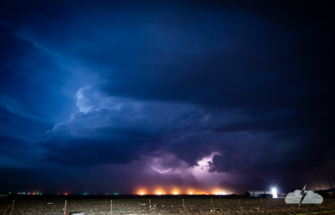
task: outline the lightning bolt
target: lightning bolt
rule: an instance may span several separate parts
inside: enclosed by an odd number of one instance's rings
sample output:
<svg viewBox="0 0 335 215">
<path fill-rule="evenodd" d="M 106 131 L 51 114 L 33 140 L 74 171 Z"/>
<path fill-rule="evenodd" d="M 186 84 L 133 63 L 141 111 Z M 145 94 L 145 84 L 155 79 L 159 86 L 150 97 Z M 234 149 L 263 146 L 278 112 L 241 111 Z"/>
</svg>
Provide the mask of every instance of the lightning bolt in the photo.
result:
<svg viewBox="0 0 335 215">
<path fill-rule="evenodd" d="M 305 189 L 307 184 L 306 183 L 300 194 L 301 196 L 302 194 L 302 197 L 298 206 L 298 208 L 299 208 L 301 204 L 307 193 L 305 193 Z"/>
<path fill-rule="evenodd" d="M 154 167 L 150 165 L 154 170 L 162 174 L 167 172 L 171 170 L 172 168 L 162 171 L 157 169 Z"/>
</svg>

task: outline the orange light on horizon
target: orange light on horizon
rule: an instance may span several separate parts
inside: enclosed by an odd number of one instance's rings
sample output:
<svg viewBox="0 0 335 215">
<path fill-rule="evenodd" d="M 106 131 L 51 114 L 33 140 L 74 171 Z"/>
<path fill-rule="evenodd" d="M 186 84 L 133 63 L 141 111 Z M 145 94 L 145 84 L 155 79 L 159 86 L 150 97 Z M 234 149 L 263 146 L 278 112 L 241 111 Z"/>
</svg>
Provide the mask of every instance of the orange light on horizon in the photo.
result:
<svg viewBox="0 0 335 215">
<path fill-rule="evenodd" d="M 64 194 L 67 195 L 67 193 Z"/>
<path fill-rule="evenodd" d="M 142 189 L 138 191 L 137 190 L 137 195 L 142 195 L 140 196 L 146 195 L 146 191 Z"/>
<path fill-rule="evenodd" d="M 207 190 L 198 189 L 200 190 L 189 188 L 185 190 L 180 189 L 176 187 L 172 187 L 172 189 L 170 190 L 165 189 L 161 187 L 151 190 L 146 190 L 146 189 L 142 187 L 143 188 L 137 189 L 136 194 L 141 196 L 146 195 L 159 195 L 157 196 L 164 195 L 209 195 L 227 195 L 226 191 L 222 191 L 224 190 L 221 188 L 216 188 L 209 190 L 205 191 Z"/>
</svg>

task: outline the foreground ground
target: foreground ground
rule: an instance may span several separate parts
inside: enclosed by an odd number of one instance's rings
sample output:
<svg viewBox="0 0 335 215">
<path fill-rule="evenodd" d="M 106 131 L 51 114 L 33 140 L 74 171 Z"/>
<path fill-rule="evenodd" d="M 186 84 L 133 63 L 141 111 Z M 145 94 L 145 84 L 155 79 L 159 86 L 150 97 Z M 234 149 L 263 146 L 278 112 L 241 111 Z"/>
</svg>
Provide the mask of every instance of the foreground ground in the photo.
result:
<svg viewBox="0 0 335 215">
<path fill-rule="evenodd" d="M 67 200 L 66 210 L 66 214 L 71 214 L 71 212 L 84 212 L 85 215 L 109 215 L 112 201 L 112 215 L 131 214 L 150 214 L 149 199 L 151 200 L 152 214 L 195 214 L 203 215 L 208 214 L 239 214 L 239 215 L 246 214 L 296 214 L 303 213 L 307 214 L 317 212 L 335 211 L 335 198 L 326 198 L 321 205 L 303 205 L 299 208 L 295 205 L 289 205 L 285 204 L 284 199 L 279 199 L 239 198 L 219 198 L 216 196 L 206 196 L 201 198 L 189 197 L 159 198 L 155 197 L 127 198 L 121 198 L 77 197 L 64 196 L 62 197 L 54 196 L 33 198 L 23 197 L 13 197 L 0 200 L 0 214 L 5 215 L 10 214 L 13 201 L 15 199 L 14 207 L 12 215 L 64 215 L 65 200 Z"/>
</svg>

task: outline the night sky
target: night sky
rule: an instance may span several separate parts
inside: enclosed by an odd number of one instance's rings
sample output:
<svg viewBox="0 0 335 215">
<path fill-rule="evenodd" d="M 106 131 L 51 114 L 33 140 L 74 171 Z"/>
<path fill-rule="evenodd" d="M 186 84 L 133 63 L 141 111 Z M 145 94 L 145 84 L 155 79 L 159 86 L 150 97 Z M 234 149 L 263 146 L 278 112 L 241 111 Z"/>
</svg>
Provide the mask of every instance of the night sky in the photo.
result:
<svg viewBox="0 0 335 215">
<path fill-rule="evenodd" d="M 247 1 L 86 1 L 20 1 L 12 0 L 0 2 L 0 191 L 58 193 L 154 193 L 159 190 L 168 194 L 176 190 L 180 193 L 212 193 L 216 190 L 232 193 L 243 193 L 248 190 L 277 188 L 284 192 L 300 189 L 306 184 L 311 188 L 318 189 L 318 178 L 323 189 L 330 188 L 328 178 L 335 184 L 334 97 L 334 18 L 335 11 L 330 1 Z M 160 173 L 154 169 L 168 171 Z"/>
</svg>

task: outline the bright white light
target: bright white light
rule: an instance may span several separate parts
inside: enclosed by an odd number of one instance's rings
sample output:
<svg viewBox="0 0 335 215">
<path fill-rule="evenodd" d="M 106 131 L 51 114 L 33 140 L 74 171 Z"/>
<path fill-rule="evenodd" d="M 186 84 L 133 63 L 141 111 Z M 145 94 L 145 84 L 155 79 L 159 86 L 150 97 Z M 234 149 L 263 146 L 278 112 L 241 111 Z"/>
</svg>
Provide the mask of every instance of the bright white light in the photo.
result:
<svg viewBox="0 0 335 215">
<path fill-rule="evenodd" d="M 277 198 L 278 197 L 277 194 L 277 189 L 276 188 L 272 188 L 272 194 L 273 198 Z"/>
</svg>

